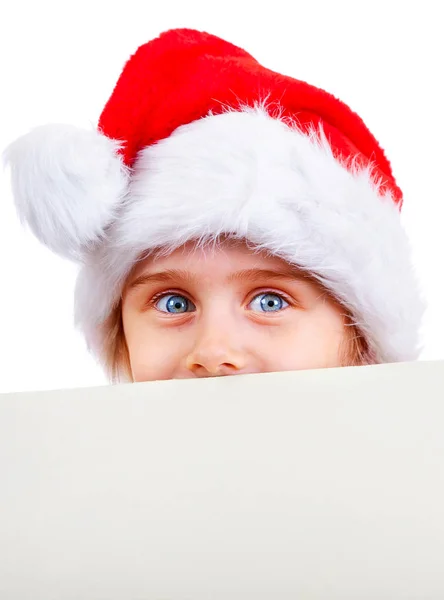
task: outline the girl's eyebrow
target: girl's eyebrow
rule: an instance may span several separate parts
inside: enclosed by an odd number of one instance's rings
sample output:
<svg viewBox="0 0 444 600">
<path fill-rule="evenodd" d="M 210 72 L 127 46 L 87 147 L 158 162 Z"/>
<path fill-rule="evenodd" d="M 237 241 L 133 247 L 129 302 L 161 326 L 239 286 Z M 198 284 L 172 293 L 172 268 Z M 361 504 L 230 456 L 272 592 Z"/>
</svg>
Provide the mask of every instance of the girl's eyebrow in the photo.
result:
<svg viewBox="0 0 444 600">
<path fill-rule="evenodd" d="M 296 267 L 290 266 L 274 269 L 271 268 L 267 269 L 249 269 L 241 270 L 231 274 L 228 279 L 228 281 L 246 281 L 255 282 L 261 280 L 268 279 L 292 281 L 300 280 L 304 278 L 304 275 L 302 271 Z"/>
<path fill-rule="evenodd" d="M 143 274 L 136 278 L 128 284 L 127 289 L 130 290 L 151 283 L 167 283 L 173 280 L 178 280 L 185 283 L 192 283 L 196 280 L 196 276 L 189 272 L 190 271 L 175 269 Z"/>
<path fill-rule="evenodd" d="M 226 282 L 231 282 L 235 281 L 242 282 L 255 282 L 268 279 L 294 281 L 303 279 L 308 277 L 297 267 L 289 266 L 276 269 L 246 269 L 238 271 L 229 275 Z M 130 290 L 152 283 L 167 283 L 174 280 L 189 284 L 197 283 L 198 276 L 186 270 L 174 269 L 143 274 L 136 278 L 128 284 L 127 289 Z"/>
</svg>

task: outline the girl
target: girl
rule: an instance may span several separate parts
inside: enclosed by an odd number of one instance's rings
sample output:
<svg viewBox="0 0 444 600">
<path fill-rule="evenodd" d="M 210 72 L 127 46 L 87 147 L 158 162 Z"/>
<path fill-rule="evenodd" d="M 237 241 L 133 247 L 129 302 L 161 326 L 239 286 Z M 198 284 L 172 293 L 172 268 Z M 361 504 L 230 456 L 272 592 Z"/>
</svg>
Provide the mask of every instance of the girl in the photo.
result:
<svg viewBox="0 0 444 600">
<path fill-rule="evenodd" d="M 357 114 L 327 92 L 264 68 L 247 52 L 213 35 L 185 29 L 169 31 L 142 47 L 129 59 L 100 118 L 97 132 L 58 125 L 41 126 L 12 144 L 4 155 L 11 167 L 13 192 L 19 215 L 46 246 L 81 265 L 75 293 L 76 319 L 88 345 L 114 382 L 214 376 L 415 360 L 419 353 L 418 336 L 423 307 L 411 261 L 409 244 L 398 217 L 403 199 L 383 150 Z"/>
</svg>

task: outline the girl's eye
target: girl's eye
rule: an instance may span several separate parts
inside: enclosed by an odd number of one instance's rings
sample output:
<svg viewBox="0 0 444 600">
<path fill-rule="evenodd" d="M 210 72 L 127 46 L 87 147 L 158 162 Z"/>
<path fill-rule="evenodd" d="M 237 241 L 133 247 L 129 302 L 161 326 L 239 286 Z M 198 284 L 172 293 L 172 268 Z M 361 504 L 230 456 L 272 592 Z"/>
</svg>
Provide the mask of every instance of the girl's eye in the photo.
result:
<svg viewBox="0 0 444 600">
<path fill-rule="evenodd" d="M 155 307 L 160 311 L 169 313 L 178 314 L 195 311 L 195 307 L 192 302 L 185 297 L 181 295 L 173 294 L 166 294 L 159 299 L 155 304 Z"/>
<path fill-rule="evenodd" d="M 273 293 L 268 292 L 259 294 L 253 299 L 249 306 L 253 310 L 261 312 L 276 312 L 281 310 L 289 305 L 280 295 Z"/>
</svg>

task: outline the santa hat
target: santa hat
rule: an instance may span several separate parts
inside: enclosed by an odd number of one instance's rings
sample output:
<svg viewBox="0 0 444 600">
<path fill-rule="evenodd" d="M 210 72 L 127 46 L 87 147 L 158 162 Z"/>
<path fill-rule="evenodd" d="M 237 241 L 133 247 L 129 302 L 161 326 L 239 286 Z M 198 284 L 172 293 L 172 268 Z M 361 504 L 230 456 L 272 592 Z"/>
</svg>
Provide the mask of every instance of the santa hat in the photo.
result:
<svg viewBox="0 0 444 600">
<path fill-rule="evenodd" d="M 38 128 L 11 144 L 5 155 L 11 167 L 13 192 L 19 214 L 48 248 L 81 264 L 75 299 L 76 322 L 86 337 L 89 348 L 101 359 L 106 354 L 104 322 L 118 303 L 127 274 L 143 253 L 161 247 L 173 249 L 190 240 L 203 240 L 226 234 L 247 240 L 316 275 L 353 316 L 378 360 L 385 362 L 408 361 L 418 357 L 418 334 L 423 308 L 411 262 L 409 243 L 400 222 L 402 195 L 383 151 L 362 120 L 343 103 L 321 89 L 264 68 L 246 51 L 207 33 L 181 29 L 169 31 L 139 48 L 128 61 L 94 131 L 85 131 L 69 126 L 51 125 Z"/>
</svg>

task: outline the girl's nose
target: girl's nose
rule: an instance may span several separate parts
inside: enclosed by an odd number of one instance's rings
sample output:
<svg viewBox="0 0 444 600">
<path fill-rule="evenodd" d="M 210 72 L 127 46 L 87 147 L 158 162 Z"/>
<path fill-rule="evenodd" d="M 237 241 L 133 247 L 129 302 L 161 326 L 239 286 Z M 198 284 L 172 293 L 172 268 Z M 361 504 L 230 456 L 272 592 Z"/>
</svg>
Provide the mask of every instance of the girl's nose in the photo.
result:
<svg viewBox="0 0 444 600">
<path fill-rule="evenodd" d="M 201 327 L 196 336 L 195 342 L 193 347 L 186 359 L 186 367 L 198 377 L 208 377 L 232 375 L 244 372 L 247 366 L 247 357 L 245 352 L 239 342 L 239 337 L 234 323 L 230 324 L 225 322 L 211 323 Z"/>
</svg>

